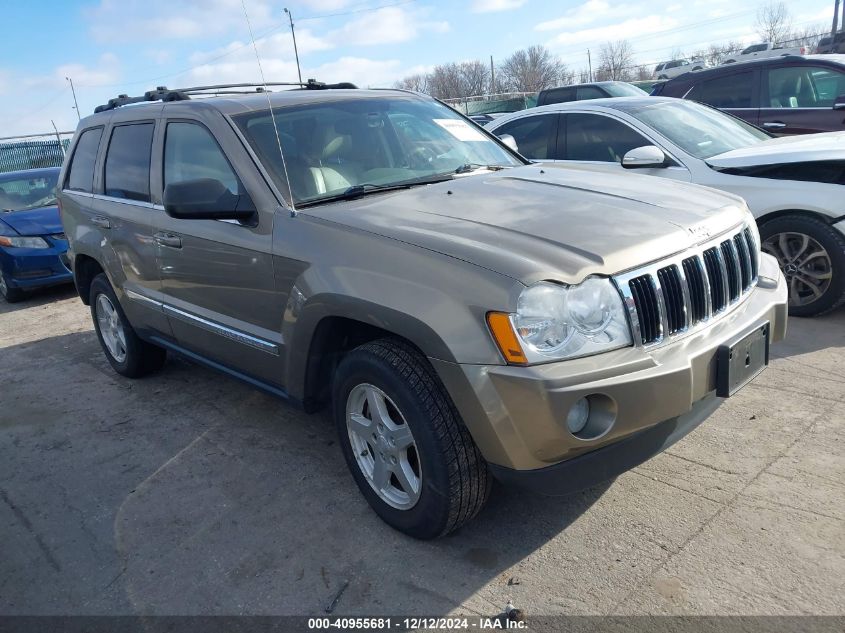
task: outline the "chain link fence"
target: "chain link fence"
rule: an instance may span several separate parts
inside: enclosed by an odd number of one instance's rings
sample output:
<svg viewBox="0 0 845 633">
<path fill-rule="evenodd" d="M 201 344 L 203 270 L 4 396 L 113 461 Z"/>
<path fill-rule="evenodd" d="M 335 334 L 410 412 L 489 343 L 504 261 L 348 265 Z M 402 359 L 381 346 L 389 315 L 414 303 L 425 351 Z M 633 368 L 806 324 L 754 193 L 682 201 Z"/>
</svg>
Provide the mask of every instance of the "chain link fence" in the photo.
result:
<svg viewBox="0 0 845 633">
<path fill-rule="evenodd" d="M 515 112 L 535 106 L 537 101 L 537 92 L 513 92 L 485 95 L 478 95 L 461 98 L 442 100 L 447 104 L 467 115 Z"/>
<path fill-rule="evenodd" d="M 28 169 L 61 166 L 72 136 L 74 132 L 62 132 L 57 134 L 53 132 L 50 133 L 0 138 L 0 173 Z"/>
</svg>

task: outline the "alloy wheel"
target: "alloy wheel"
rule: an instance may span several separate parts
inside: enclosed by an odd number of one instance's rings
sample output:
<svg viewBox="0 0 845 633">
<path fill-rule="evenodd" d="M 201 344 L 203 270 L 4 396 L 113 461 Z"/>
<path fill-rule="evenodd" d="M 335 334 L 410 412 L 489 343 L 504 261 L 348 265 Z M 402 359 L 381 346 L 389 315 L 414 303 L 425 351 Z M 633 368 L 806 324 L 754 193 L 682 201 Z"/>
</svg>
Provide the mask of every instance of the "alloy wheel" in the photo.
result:
<svg viewBox="0 0 845 633">
<path fill-rule="evenodd" d="M 106 294 L 99 294 L 96 303 L 96 312 L 99 329 L 102 339 L 110 355 L 119 363 L 125 362 L 127 354 L 126 338 L 119 314 Z"/>
<path fill-rule="evenodd" d="M 347 399 L 346 412 L 347 429 L 353 453 L 358 467 L 371 487 L 384 502 L 397 509 L 407 510 L 413 507 L 419 499 L 422 488 L 422 471 L 416 443 L 411 430 L 404 417 L 394 402 L 379 388 L 367 383 L 358 385 L 351 390 Z"/>
<path fill-rule="evenodd" d="M 789 303 L 793 306 L 802 306 L 810 304 L 819 299 L 827 292 L 832 280 L 832 263 L 830 255 L 820 243 L 807 234 L 794 232 L 784 232 L 774 234 L 764 241 L 761 247 L 763 251 L 773 256 L 777 259 L 789 286 Z"/>
</svg>

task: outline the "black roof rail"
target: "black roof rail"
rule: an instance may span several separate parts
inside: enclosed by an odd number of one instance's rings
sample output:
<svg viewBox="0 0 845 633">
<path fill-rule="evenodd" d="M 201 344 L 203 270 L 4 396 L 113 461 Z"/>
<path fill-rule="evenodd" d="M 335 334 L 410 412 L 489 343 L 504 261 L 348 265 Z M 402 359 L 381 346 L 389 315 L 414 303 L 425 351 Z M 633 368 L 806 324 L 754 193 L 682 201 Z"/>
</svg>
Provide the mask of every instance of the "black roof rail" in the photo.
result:
<svg viewBox="0 0 845 633">
<path fill-rule="evenodd" d="M 94 113 L 99 113 L 107 111 L 123 106 L 136 103 L 160 101 L 164 102 L 188 100 L 193 96 L 205 95 L 210 96 L 228 94 L 251 94 L 269 92 L 268 87 L 282 86 L 293 87 L 300 90 L 357 89 L 357 85 L 347 82 L 328 84 L 311 79 L 306 82 L 270 82 L 261 84 L 251 83 L 222 84 L 172 89 L 162 85 L 139 96 L 132 97 L 122 94 L 95 108 Z"/>
</svg>

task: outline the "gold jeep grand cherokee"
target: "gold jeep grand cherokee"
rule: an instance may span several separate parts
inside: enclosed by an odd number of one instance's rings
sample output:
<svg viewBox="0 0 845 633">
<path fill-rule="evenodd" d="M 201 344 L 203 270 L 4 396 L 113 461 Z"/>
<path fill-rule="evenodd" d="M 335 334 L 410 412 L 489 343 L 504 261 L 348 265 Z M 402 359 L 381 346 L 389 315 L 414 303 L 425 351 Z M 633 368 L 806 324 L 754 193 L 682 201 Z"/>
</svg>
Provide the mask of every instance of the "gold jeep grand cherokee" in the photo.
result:
<svg viewBox="0 0 845 633">
<path fill-rule="evenodd" d="M 754 220 L 741 199 L 711 189 L 647 177 L 534 165 L 448 107 L 418 94 L 309 83 L 292 90 L 235 95 L 241 88 L 179 90 L 157 89 L 137 98 L 119 97 L 80 122 L 59 181 L 59 196 L 77 289 L 91 313 L 105 356 L 118 373 L 133 378 L 161 368 L 169 351 L 215 368 L 312 411 L 331 405 L 345 459 L 363 496 L 388 524 L 418 538 L 433 538 L 452 531 L 476 515 L 489 495 L 492 478 L 559 495 L 612 477 L 642 462 L 685 435 L 767 365 L 770 344 L 783 338 L 786 328 L 786 286 L 775 259 L 762 253 Z"/>
</svg>

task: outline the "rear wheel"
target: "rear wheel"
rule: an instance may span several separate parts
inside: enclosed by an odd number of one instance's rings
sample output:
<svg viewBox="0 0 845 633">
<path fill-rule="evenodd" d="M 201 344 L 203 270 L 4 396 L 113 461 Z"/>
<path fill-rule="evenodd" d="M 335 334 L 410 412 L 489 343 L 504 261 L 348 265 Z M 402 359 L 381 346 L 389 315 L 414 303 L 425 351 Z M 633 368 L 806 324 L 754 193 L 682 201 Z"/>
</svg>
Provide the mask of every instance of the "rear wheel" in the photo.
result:
<svg viewBox="0 0 845 633">
<path fill-rule="evenodd" d="M 845 303 L 845 238 L 833 228 L 822 221 L 813 217 L 795 215 L 779 217 L 760 226 L 762 250 L 776 258 L 786 278 L 789 290 L 789 313 L 794 316 L 816 316 L 830 311 Z"/>
<path fill-rule="evenodd" d="M 11 286 L 7 280 L 5 274 L 0 271 L 0 295 L 9 303 L 14 303 L 23 299 L 25 294 L 23 290 Z"/>
<path fill-rule="evenodd" d="M 92 281 L 90 291 L 90 306 L 96 332 L 106 357 L 116 372 L 127 377 L 136 378 L 146 375 L 160 368 L 166 360 L 166 351 L 139 338 L 129 323 L 105 274 L 99 274 Z"/>
<path fill-rule="evenodd" d="M 345 459 L 360 490 L 375 512 L 389 525 L 413 537 L 427 539 L 442 536 L 458 528 L 476 515 L 489 497 L 491 477 L 486 464 L 439 379 L 424 356 L 408 344 L 384 338 L 361 346 L 346 355 L 336 371 L 333 390 L 334 417 Z"/>
</svg>

